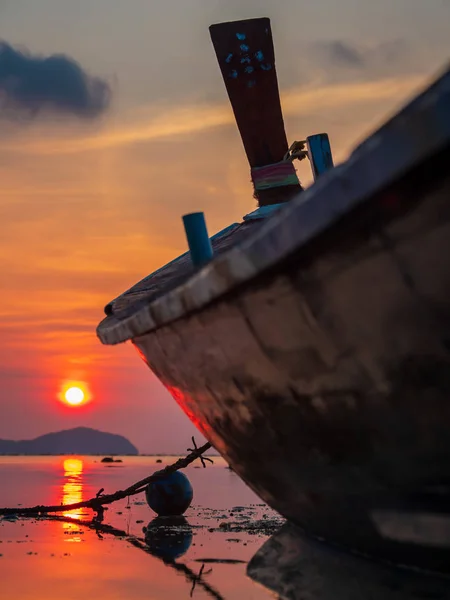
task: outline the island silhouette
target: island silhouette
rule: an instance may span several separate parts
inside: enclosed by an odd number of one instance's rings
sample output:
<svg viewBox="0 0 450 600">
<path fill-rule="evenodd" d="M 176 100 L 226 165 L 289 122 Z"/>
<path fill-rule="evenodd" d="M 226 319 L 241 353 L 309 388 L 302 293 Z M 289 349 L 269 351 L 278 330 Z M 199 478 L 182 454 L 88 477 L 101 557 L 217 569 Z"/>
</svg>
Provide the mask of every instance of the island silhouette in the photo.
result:
<svg viewBox="0 0 450 600">
<path fill-rule="evenodd" d="M 78 427 L 71 429 L 49 433 L 30 440 L 8 440 L 0 439 L 0 455 L 61 455 L 72 454 L 95 455 L 138 455 L 138 450 L 128 439 L 121 435 L 104 432 L 86 427 Z"/>
</svg>

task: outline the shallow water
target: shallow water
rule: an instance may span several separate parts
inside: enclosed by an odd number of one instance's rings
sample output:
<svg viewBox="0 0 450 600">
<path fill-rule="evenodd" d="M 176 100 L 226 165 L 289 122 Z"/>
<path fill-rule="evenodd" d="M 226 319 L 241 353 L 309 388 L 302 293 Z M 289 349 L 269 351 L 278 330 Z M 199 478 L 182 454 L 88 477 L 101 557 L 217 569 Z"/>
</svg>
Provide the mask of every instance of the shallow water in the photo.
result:
<svg viewBox="0 0 450 600">
<path fill-rule="evenodd" d="M 153 600 L 193 598 L 224 598 L 258 600 L 274 597 L 245 576 L 246 563 L 269 536 L 270 526 L 277 527 L 276 514 L 266 507 L 225 464 L 221 458 L 214 458 L 214 464 L 205 469 L 193 465 L 184 470 L 193 485 L 194 495 L 193 505 L 186 513 L 186 523 L 161 526 L 152 522 L 156 516 L 146 504 L 143 495 L 112 504 L 105 513 L 103 523 L 113 526 L 118 532 L 97 531 L 69 522 L 37 520 L 0 521 L 0 598 L 19 600 L 79 600 L 85 598 L 116 600 Z M 157 457 L 125 457 L 122 464 L 107 465 L 92 457 L 0 457 L 0 506 L 28 506 L 73 503 L 93 497 L 101 487 L 108 493 L 125 488 L 176 459 L 171 457 L 162 458 L 162 465 L 156 463 Z M 260 519 L 266 521 L 269 527 L 265 533 L 251 531 L 251 524 Z M 92 512 L 87 510 L 65 515 L 84 520 L 92 518 Z"/>
</svg>

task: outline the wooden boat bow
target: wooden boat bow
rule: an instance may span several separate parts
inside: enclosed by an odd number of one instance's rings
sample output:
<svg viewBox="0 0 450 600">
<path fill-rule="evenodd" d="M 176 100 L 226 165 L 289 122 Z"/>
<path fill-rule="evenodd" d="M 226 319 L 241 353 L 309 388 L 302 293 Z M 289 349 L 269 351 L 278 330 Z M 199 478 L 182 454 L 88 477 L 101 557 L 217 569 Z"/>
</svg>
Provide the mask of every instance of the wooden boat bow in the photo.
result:
<svg viewBox="0 0 450 600">
<path fill-rule="evenodd" d="M 261 48 L 271 65 L 273 47 L 266 19 L 213 26 L 212 36 L 255 182 L 259 182 L 261 207 L 241 223 L 234 223 L 211 239 L 214 259 L 197 269 L 187 253 L 153 273 L 112 302 L 96 333 L 105 345 L 131 340 L 144 360 L 197 427 L 250 487 L 277 511 L 315 537 L 367 555 L 447 574 L 450 561 L 450 537 L 424 535 L 420 542 L 407 536 L 416 520 L 438 517 L 447 524 L 450 493 L 450 378 L 450 174 L 450 69 L 442 73 L 434 82 L 356 148 L 345 163 L 324 172 L 332 163 L 319 135 L 313 140 L 324 151 L 313 167 L 320 176 L 314 184 L 288 202 L 289 190 L 285 156 L 289 149 L 283 125 L 274 68 L 245 71 Z M 281 165 L 267 188 L 258 168 L 269 178 L 273 165 Z M 247 112 L 258 126 L 245 123 Z M 274 208 L 272 193 L 281 199 Z"/>
</svg>

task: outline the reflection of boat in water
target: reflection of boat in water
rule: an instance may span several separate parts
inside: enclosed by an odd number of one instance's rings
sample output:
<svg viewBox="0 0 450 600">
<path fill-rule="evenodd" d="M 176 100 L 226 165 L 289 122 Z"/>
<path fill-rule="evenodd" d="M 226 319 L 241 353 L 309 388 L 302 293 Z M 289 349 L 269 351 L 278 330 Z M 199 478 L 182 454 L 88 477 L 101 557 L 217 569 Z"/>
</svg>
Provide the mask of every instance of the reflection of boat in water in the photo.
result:
<svg viewBox="0 0 450 600">
<path fill-rule="evenodd" d="M 375 564 L 366 560 L 323 545 L 313 540 L 308 540 L 291 524 L 286 524 L 282 529 L 269 539 L 253 558 L 248 567 L 248 573 L 251 578 L 274 592 L 281 598 L 292 600 L 362 600 L 368 598 L 372 600 L 416 600 L 421 599 L 450 600 L 450 581 L 446 579 L 430 577 L 423 573 L 396 569 L 389 565 Z"/>
<path fill-rule="evenodd" d="M 450 497 L 450 201 L 450 71 L 440 78 L 358 147 L 345 163 L 320 175 L 331 163 L 323 135 L 308 147 L 318 181 L 303 193 L 294 175 L 280 108 L 269 20 L 259 19 L 212 27 L 215 48 L 251 166 L 260 210 L 212 239 L 215 258 L 196 272 L 186 254 L 140 282 L 110 304 L 97 333 L 104 343 L 113 344 L 131 340 L 144 359 L 192 420 L 239 475 L 271 506 L 312 534 L 356 550 L 400 562 L 446 571 L 450 562 L 450 535 L 439 547 L 424 535 L 419 542 L 402 539 L 402 527 L 386 529 L 389 510 L 407 515 L 418 510 L 445 521 Z"/>
<path fill-rule="evenodd" d="M 172 562 L 185 554 L 191 546 L 193 535 L 192 528 L 186 518 L 182 516 L 176 517 L 157 517 L 148 524 L 145 531 L 145 540 L 151 554 L 160 558 L 166 562 Z"/>
</svg>

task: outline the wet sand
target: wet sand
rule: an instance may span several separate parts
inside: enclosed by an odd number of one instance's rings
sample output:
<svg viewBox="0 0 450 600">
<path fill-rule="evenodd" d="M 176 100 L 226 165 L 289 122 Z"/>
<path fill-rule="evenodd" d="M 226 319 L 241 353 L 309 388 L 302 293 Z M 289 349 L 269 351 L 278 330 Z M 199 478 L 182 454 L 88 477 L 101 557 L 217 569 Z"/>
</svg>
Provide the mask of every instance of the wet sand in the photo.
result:
<svg viewBox="0 0 450 600">
<path fill-rule="evenodd" d="M 204 469 L 197 464 L 184 470 L 194 489 L 194 502 L 182 519 L 158 519 L 147 505 L 143 495 L 111 505 L 104 515 L 103 523 L 97 528 L 69 522 L 63 519 L 75 518 L 82 521 L 92 519 L 92 511 L 80 511 L 64 515 L 58 520 L 1 520 L 0 525 L 0 598 L 24 600 L 79 600 L 85 595 L 101 600 L 190 598 L 229 598 L 257 600 L 273 597 L 265 589 L 252 582 L 245 573 L 247 563 L 268 537 L 279 528 L 284 521 L 259 500 L 226 465 L 222 459 L 214 457 L 214 464 Z M 9 506 L 79 502 L 94 496 L 102 486 L 106 494 L 121 489 L 174 461 L 173 457 L 162 458 L 158 457 L 123 457 L 123 463 L 101 464 L 101 457 L 0 457 L 0 506 Z"/>
</svg>

